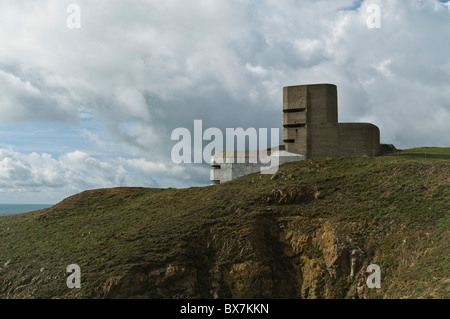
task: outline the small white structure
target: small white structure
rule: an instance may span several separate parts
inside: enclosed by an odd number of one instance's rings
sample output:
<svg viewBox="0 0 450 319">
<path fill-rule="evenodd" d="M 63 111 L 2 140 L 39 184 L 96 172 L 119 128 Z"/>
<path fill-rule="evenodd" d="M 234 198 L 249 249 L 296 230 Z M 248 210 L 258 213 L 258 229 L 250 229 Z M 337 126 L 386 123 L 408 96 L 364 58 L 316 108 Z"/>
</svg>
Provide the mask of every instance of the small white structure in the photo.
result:
<svg viewBox="0 0 450 319">
<path fill-rule="evenodd" d="M 213 155 L 210 162 L 211 167 L 210 178 L 213 184 L 218 184 L 239 178 L 254 173 L 272 174 L 276 172 L 279 166 L 287 163 L 300 161 L 306 159 L 306 156 L 288 152 L 284 150 L 280 150 L 274 151 L 272 155 L 270 150 L 266 150 L 259 153 L 256 151 L 225 151 L 219 152 Z"/>
</svg>

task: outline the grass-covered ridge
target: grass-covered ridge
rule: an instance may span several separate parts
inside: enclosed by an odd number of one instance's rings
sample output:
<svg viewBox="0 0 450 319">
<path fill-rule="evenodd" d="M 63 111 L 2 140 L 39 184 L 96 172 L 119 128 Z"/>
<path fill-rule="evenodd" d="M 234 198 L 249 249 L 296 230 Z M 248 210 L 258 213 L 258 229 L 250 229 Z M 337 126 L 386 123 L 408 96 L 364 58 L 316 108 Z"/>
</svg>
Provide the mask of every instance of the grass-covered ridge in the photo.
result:
<svg viewBox="0 0 450 319">
<path fill-rule="evenodd" d="M 197 278 L 207 277 L 210 263 L 222 268 L 249 260 L 271 262 L 272 255 L 245 248 L 247 242 L 257 241 L 253 231 L 264 220 L 279 221 L 300 218 L 313 224 L 325 221 L 354 242 L 364 253 L 365 262 L 379 264 L 382 269 L 382 289 L 367 291 L 369 298 L 449 298 L 450 265 L 449 261 L 450 197 L 450 148 L 424 148 L 400 151 L 392 156 L 343 158 L 322 158 L 283 165 L 275 176 L 255 174 L 219 185 L 186 189 L 121 188 L 90 190 L 73 196 L 48 209 L 19 215 L 0 217 L 0 298 L 103 297 L 104 286 L 110 279 L 135 269 L 141 269 L 143 273 L 155 272 L 169 264 L 193 264 L 197 266 Z M 80 265 L 82 272 L 82 289 L 71 290 L 66 287 L 66 266 L 74 263 Z M 196 286 L 198 296 L 207 298 L 210 290 L 206 279 Z M 286 194 L 296 191 L 299 197 L 290 201 Z M 147 297 L 159 296 L 149 285 Z M 224 249 L 210 250 L 210 240 Z M 288 200 L 283 201 L 275 194 L 283 194 Z M 353 283 L 349 282 L 342 287 L 349 288 Z"/>
<path fill-rule="evenodd" d="M 409 158 L 418 160 L 423 159 L 435 159 L 450 160 L 450 155 L 448 149 L 449 148 L 428 147 L 424 147 L 422 148 L 416 148 L 398 151 L 398 155 L 400 156 L 407 157 Z"/>
</svg>

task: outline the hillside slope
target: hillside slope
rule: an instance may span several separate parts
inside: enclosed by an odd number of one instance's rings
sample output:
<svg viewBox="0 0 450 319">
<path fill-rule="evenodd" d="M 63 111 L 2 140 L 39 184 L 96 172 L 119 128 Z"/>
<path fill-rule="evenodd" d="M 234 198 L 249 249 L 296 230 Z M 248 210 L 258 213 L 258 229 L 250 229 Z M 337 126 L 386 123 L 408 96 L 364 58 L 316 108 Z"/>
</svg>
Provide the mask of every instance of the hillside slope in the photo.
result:
<svg viewBox="0 0 450 319">
<path fill-rule="evenodd" d="M 450 219 L 450 149 L 431 148 L 403 151 L 393 156 L 370 158 L 324 158 L 283 165 L 275 176 L 255 174 L 220 185 L 185 189 L 120 188 L 91 190 L 72 196 L 45 210 L 0 218 L 0 298 L 450 298 L 449 239 Z M 66 266 L 77 263 L 81 268 L 81 289 L 68 289 Z M 375 263 L 381 267 L 381 289 L 368 289 L 366 267 Z"/>
</svg>

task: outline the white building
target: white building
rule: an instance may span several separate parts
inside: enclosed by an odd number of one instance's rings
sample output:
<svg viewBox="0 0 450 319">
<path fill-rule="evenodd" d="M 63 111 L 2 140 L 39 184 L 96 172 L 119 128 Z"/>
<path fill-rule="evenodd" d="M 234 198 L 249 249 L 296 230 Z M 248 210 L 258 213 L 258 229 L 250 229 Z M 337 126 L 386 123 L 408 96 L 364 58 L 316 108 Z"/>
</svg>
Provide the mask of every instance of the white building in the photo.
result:
<svg viewBox="0 0 450 319">
<path fill-rule="evenodd" d="M 211 166 L 210 179 L 214 185 L 239 178 L 253 173 L 272 174 L 277 172 L 279 166 L 287 163 L 300 161 L 306 159 L 306 157 L 302 155 L 290 153 L 282 149 L 273 152 L 265 150 L 258 153 L 258 151 L 224 151 L 216 153 L 211 158 L 210 164 Z"/>
</svg>

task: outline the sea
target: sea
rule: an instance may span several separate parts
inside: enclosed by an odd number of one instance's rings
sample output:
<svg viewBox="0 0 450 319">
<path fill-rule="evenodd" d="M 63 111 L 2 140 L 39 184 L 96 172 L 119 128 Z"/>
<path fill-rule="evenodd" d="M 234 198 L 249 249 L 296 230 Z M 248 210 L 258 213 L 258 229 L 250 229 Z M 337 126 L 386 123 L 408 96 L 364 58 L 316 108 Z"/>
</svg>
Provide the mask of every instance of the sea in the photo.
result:
<svg viewBox="0 0 450 319">
<path fill-rule="evenodd" d="M 4 216 L 17 214 L 29 212 L 39 210 L 53 206 L 54 205 L 48 204 L 0 204 L 0 216 Z"/>
</svg>

